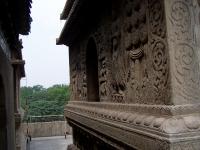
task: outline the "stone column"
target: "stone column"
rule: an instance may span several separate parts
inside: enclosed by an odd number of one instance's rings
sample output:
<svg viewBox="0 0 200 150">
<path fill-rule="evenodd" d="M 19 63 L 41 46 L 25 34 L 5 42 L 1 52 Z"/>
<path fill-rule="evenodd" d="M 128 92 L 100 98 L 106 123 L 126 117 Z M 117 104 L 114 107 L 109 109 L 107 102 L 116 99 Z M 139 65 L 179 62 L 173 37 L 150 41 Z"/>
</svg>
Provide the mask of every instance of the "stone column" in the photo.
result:
<svg viewBox="0 0 200 150">
<path fill-rule="evenodd" d="M 171 84 L 171 103 L 176 106 L 171 106 L 171 111 L 173 115 L 166 127 L 170 131 L 168 134 L 174 133 L 178 136 L 173 140 L 175 136 L 172 136 L 171 141 L 173 141 L 171 145 L 171 149 L 199 149 L 200 145 L 200 117 L 199 113 L 200 107 L 200 70 L 199 66 L 200 62 L 200 22 L 200 15 L 199 0 L 164 0 L 165 8 L 166 23 L 167 33 L 167 39 L 169 51 L 170 68 Z"/>
<path fill-rule="evenodd" d="M 170 62 L 171 83 L 172 89 L 172 100 L 173 104 L 177 105 L 190 104 L 195 104 L 195 105 L 199 104 L 200 92 L 200 71 L 199 67 L 200 59 L 200 24 L 199 26 L 200 20 L 200 11 L 199 6 L 197 0 L 165 0 L 165 7 L 167 28 L 167 32 Z"/>
</svg>

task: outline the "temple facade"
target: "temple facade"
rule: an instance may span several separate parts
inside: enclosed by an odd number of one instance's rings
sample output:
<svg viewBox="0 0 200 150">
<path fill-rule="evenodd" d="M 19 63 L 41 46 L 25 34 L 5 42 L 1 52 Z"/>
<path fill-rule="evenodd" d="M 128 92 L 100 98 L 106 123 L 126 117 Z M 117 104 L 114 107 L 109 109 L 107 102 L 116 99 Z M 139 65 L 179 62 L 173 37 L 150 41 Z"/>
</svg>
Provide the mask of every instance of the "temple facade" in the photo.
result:
<svg viewBox="0 0 200 150">
<path fill-rule="evenodd" d="M 101 0 L 97 1 L 91 0 L 68 0 L 60 17 L 66 22 L 60 36 L 57 40 L 57 44 L 63 44 L 69 46 L 70 72 L 71 99 L 65 108 L 65 116 L 68 122 L 73 127 L 73 141 L 75 146 L 83 150 L 96 149 L 131 149 L 154 150 L 174 150 L 181 149 L 198 150 L 200 147 L 200 44 L 200 0 Z"/>
<path fill-rule="evenodd" d="M 24 62 L 21 51 L 23 47 L 22 42 L 19 37 L 19 35 L 28 35 L 30 30 L 30 24 L 31 20 L 30 14 L 31 0 L 14 0 L 16 1 L 8 0 L 1 0 L 0 5 L 0 150 L 23 150 L 25 145 L 25 139 L 21 140 L 24 136 L 21 130 L 21 126 L 22 118 L 23 114 L 20 108 L 19 95 L 20 79 L 25 76 L 24 66 Z"/>
</svg>

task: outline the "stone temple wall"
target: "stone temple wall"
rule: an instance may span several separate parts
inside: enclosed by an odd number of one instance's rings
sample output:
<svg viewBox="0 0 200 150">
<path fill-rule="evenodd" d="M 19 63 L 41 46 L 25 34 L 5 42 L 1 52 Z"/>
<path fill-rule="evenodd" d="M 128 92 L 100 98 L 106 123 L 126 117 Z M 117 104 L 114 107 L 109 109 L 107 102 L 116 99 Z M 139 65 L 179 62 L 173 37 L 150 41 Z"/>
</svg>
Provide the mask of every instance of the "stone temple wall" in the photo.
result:
<svg viewBox="0 0 200 150">
<path fill-rule="evenodd" d="M 70 47 L 70 53 L 71 74 L 72 96 L 74 96 L 74 100 L 81 100 L 85 101 L 87 96 L 86 61 L 86 54 L 87 44 L 90 38 L 93 38 L 97 47 L 98 59 L 99 91 L 100 101 L 105 102 L 103 101 L 118 103 L 129 103 L 152 104 L 164 104 L 168 105 L 173 103 L 170 100 L 170 94 L 171 90 L 170 85 L 169 54 L 167 40 L 166 22 L 164 8 L 164 1 L 152 1 L 144 0 L 140 1 L 136 0 L 134 1 L 129 0 L 123 1 L 113 2 L 112 7 L 110 10 L 110 16 L 103 17 L 96 27 L 86 36 L 81 40 L 79 44 L 75 43 L 74 46 Z"/>
<path fill-rule="evenodd" d="M 198 0 L 123 0 L 125 1 L 116 0 L 109 3 L 105 3 L 102 14 L 96 16 L 99 21 L 94 23 L 91 19 L 88 23 L 88 30 L 78 38 L 70 47 L 70 67 L 71 101 L 66 107 L 65 111 L 65 115 L 73 129 L 74 133 L 77 132 L 80 136 L 74 136 L 75 145 L 87 149 L 87 145 L 81 144 L 81 137 L 85 137 L 89 140 L 93 137 L 97 138 L 95 147 L 101 147 L 101 142 L 118 149 L 129 147 L 137 149 L 180 149 L 184 148 L 193 149 L 198 149 L 200 146 L 200 107 L 199 99 L 200 95 L 200 72 L 199 67 L 200 57 L 199 53 L 200 47 L 199 43 L 200 35 L 200 4 Z M 90 80 L 88 72 L 88 66 L 93 66 L 86 60 L 93 59 L 88 53 L 88 49 L 91 40 L 94 46 L 91 48 L 97 51 L 98 73 L 98 94 L 99 100 L 90 100 L 88 85 Z"/>
</svg>

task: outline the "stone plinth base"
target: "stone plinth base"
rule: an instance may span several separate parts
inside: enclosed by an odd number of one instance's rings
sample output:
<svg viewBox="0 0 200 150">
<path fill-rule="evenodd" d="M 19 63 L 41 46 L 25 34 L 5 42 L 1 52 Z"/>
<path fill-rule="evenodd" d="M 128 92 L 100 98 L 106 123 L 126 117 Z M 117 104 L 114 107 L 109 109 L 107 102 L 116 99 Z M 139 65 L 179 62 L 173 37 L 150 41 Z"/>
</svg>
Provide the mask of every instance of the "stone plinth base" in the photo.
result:
<svg viewBox="0 0 200 150">
<path fill-rule="evenodd" d="M 69 124 L 73 127 L 74 144 L 80 148 L 91 148 L 91 147 L 99 149 L 135 149 L 152 150 L 163 149 L 161 150 L 170 149 L 191 149 L 191 150 L 200 148 L 200 131 L 199 133 L 200 125 L 200 105 L 183 105 L 175 106 L 153 105 L 120 104 L 102 103 L 76 102 L 70 102 L 66 107 L 65 111 L 65 115 L 68 120 Z"/>
</svg>

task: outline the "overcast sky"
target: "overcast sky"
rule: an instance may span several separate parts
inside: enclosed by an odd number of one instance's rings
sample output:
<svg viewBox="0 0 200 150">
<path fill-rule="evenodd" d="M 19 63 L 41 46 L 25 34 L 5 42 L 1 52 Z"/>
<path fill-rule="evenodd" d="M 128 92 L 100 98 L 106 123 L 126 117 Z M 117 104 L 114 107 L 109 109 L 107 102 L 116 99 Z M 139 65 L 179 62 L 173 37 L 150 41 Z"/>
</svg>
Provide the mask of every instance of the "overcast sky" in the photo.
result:
<svg viewBox="0 0 200 150">
<path fill-rule="evenodd" d="M 22 37 L 23 41 L 23 45 L 24 47 L 22 51 L 24 60 L 26 61 L 25 67 L 27 82 L 27 86 L 31 86 L 40 84 L 46 87 L 51 86 L 55 84 L 69 84 L 69 66 L 68 49 L 65 45 L 60 46 L 56 45 L 56 39 L 59 35 L 64 24 L 64 21 L 59 21 L 60 14 L 64 7 L 66 0 L 33 0 L 31 14 L 33 21 L 31 25 L 31 31 L 30 35 L 26 37 Z M 24 86 L 26 85 L 26 80 L 24 77 L 21 81 L 21 85 Z"/>
</svg>

